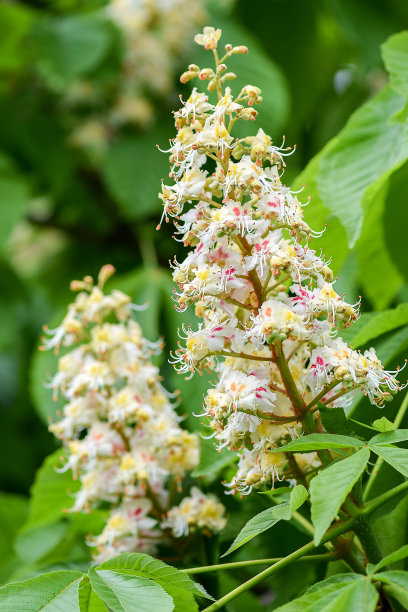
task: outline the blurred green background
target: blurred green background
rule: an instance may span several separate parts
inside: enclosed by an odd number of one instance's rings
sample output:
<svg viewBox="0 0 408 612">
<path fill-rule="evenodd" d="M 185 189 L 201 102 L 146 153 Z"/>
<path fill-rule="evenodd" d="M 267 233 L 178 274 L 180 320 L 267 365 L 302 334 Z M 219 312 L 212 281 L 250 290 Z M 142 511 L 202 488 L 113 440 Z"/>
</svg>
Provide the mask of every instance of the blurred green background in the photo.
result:
<svg viewBox="0 0 408 612">
<path fill-rule="evenodd" d="M 291 0 L 199 2 L 195 0 L 175 2 L 170 15 L 164 11 L 169 2 L 146 1 L 143 16 L 122 22 L 112 13 L 111 4 L 124 11 L 144 3 L 61 0 L 50 1 L 6 2 L 0 3 L 0 288 L 0 390 L 0 491 L 27 494 L 38 466 L 57 445 L 45 426 L 48 417 L 56 411 L 44 382 L 56 367 L 55 356 L 37 353 L 42 324 L 58 322 L 70 299 L 69 281 L 96 273 L 103 264 L 112 263 L 118 269 L 116 284 L 130 292 L 138 303 L 148 302 L 149 307 L 139 318 L 149 339 L 164 335 L 167 352 L 177 341 L 176 327 L 189 316 L 175 313 L 171 298 L 172 284 L 167 261 L 175 254 L 182 258 L 183 248 L 172 239 L 169 225 L 155 231 L 162 212 L 157 193 L 168 172 L 168 159 L 155 146 L 165 148 L 173 133 L 171 110 L 179 105 L 178 95 L 188 96 L 188 88 L 179 83 L 178 76 L 188 62 L 203 64 L 203 50 L 192 43 L 193 34 L 206 25 L 224 28 L 223 42 L 248 45 L 250 54 L 232 59 L 230 68 L 238 72 L 238 86 L 249 82 L 262 88 L 264 98 L 258 123 L 280 144 L 284 133 L 288 145 L 297 144 L 297 153 L 288 159 L 286 182 L 300 187 L 306 182 L 303 200 L 312 195 L 305 217 L 316 230 L 328 229 L 316 247 L 334 258 L 339 293 L 346 290 L 348 302 L 363 294 L 363 312 L 381 311 L 407 301 L 408 258 L 406 253 L 408 152 L 405 116 L 395 119 L 395 115 L 404 105 L 404 90 L 390 89 L 379 45 L 408 25 L 408 3 L 404 0 Z M 166 386 L 183 391 L 182 413 L 199 412 L 201 390 L 205 389 L 206 379 L 188 383 L 174 375 L 164 354 L 162 362 Z M 407 348 L 406 313 L 380 342 L 392 365 Z M 196 429 L 198 421 L 189 415 L 187 425 Z"/>
</svg>

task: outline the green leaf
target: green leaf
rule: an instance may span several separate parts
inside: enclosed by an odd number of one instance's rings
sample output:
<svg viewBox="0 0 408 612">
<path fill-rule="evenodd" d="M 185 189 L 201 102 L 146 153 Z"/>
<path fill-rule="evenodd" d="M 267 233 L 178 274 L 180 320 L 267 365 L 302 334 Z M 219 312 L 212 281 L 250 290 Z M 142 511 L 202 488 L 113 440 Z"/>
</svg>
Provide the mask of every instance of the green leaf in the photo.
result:
<svg viewBox="0 0 408 612">
<path fill-rule="evenodd" d="M 403 105 L 403 99 L 392 89 L 387 87 L 358 109 L 351 117 L 345 127 L 320 159 L 318 173 L 316 179 L 320 196 L 326 207 L 339 219 L 346 230 L 350 246 L 354 245 L 361 232 L 364 212 L 362 204 L 364 199 L 364 208 L 369 207 L 371 199 L 367 195 L 374 196 L 383 183 L 405 160 L 408 154 L 407 126 L 388 122 Z M 377 155 L 378 150 L 382 150 L 382 156 Z"/>
<path fill-rule="evenodd" d="M 384 180 L 379 187 L 375 184 L 372 189 L 368 188 L 362 203 L 363 210 L 370 208 L 365 217 L 361 234 L 356 246 L 357 251 L 360 282 L 366 296 L 371 302 L 375 310 L 382 310 L 389 306 L 403 282 L 403 278 L 386 245 L 385 221 L 387 214 L 385 209 L 389 191 L 390 180 Z"/>
<path fill-rule="evenodd" d="M 384 557 L 380 562 L 375 565 L 371 565 L 369 571 L 367 565 L 367 573 L 371 575 L 375 573 L 380 569 L 388 565 L 390 565 L 400 560 L 408 557 L 408 545 L 405 545 L 396 551 Z"/>
<path fill-rule="evenodd" d="M 309 434 L 301 437 L 288 443 L 287 445 L 272 450 L 271 452 L 293 452 L 306 452 L 323 449 L 350 448 L 361 447 L 365 446 L 365 443 L 358 439 L 353 437 L 335 434 Z"/>
<path fill-rule="evenodd" d="M 380 342 L 376 350 L 378 357 L 384 366 L 393 360 L 408 348 L 408 326 L 394 333 L 388 338 Z"/>
<path fill-rule="evenodd" d="M 80 583 L 79 588 L 79 604 L 80 612 L 109 612 L 108 609 L 104 603 L 91 587 L 88 576 L 84 575 L 83 579 Z"/>
<path fill-rule="evenodd" d="M 200 458 L 197 467 L 193 470 L 192 475 L 195 478 L 203 476 L 210 480 L 214 480 L 223 468 L 237 461 L 237 454 L 225 448 L 218 450 L 217 449 L 212 439 L 208 439 L 200 438 Z"/>
<path fill-rule="evenodd" d="M 386 68 L 390 75 L 390 84 L 393 89 L 402 96 L 408 99 L 408 31 L 403 31 L 390 37 L 381 47 L 382 56 Z"/>
<path fill-rule="evenodd" d="M 323 536 L 338 513 L 341 506 L 356 482 L 363 472 L 369 459 L 370 453 L 369 448 L 362 448 L 351 456 L 335 463 L 326 468 L 313 478 L 310 485 L 311 505 L 311 517 L 315 530 L 314 542 L 317 547 Z"/>
<path fill-rule="evenodd" d="M 394 598 L 406 609 L 408 609 L 408 572 L 396 570 L 375 574 L 375 579 L 381 581 L 383 584 L 383 589 L 386 594 Z"/>
<path fill-rule="evenodd" d="M 25 180 L 16 175 L 10 176 L 5 176 L 0 174 L 0 209 L 1 213 L 0 236 L 0 245 L 3 247 L 11 232 L 15 225 L 20 221 L 24 214 L 29 200 L 29 190 Z"/>
<path fill-rule="evenodd" d="M 93 589 L 109 608 L 113 612 L 133 612 L 137 610 L 141 612 L 172 612 L 174 609 L 174 604 L 172 599 L 160 585 L 152 580 L 139 576 L 134 576 L 113 571 L 96 569 L 91 567 L 88 574 L 91 585 Z"/>
<path fill-rule="evenodd" d="M 347 573 L 349 574 L 338 574 L 314 585 L 306 591 L 304 595 L 276 609 L 276 612 L 356 612 L 374 612 L 378 601 L 378 593 L 368 577 L 357 574 Z"/>
<path fill-rule="evenodd" d="M 48 612 L 60 612 L 64 611 L 75 612 L 80 612 L 78 597 L 78 588 L 83 575 L 81 572 L 73 571 L 54 571 L 24 581 L 12 583 L 0 588 L 0 609 L 9 612 L 37 612 L 44 609 Z"/>
<path fill-rule="evenodd" d="M 165 124 L 143 135 L 133 136 L 124 136 L 117 139 L 110 147 L 102 171 L 104 180 L 109 191 L 127 218 L 132 221 L 138 221 L 144 218 L 153 217 L 155 224 L 159 222 L 160 218 L 158 214 L 162 209 L 162 203 L 158 196 L 160 189 L 160 178 L 163 178 L 165 183 L 169 173 L 168 156 L 157 149 L 157 144 L 166 149 L 171 132 Z"/>
<path fill-rule="evenodd" d="M 375 420 L 372 424 L 375 429 L 383 433 L 394 431 L 396 429 L 395 424 L 390 421 L 385 417 L 381 417 L 380 419 Z"/>
<path fill-rule="evenodd" d="M 34 15 L 28 7 L 20 4 L 3 3 L 0 7 L 0 71 L 12 72 L 15 74 L 25 65 L 29 57 L 29 50 L 25 40 L 32 24 Z"/>
<path fill-rule="evenodd" d="M 392 309 L 377 313 L 370 313 L 369 317 L 363 319 L 364 314 L 361 318 L 363 321 L 358 332 L 352 340 L 353 347 L 356 348 L 387 332 L 408 324 L 408 304 L 400 304 L 396 309 Z"/>
<path fill-rule="evenodd" d="M 369 445 L 386 445 L 404 441 L 408 440 L 408 429 L 397 429 L 399 430 L 387 431 L 383 432 L 377 435 L 370 439 Z"/>
<path fill-rule="evenodd" d="M 15 545 L 15 549 L 20 559 L 26 564 L 32 564 L 43 558 L 55 548 L 64 538 L 67 534 L 69 527 L 68 523 L 60 521 L 28 529 L 23 529 L 16 539 Z"/>
<path fill-rule="evenodd" d="M 396 447 L 375 445 L 370 445 L 371 450 L 381 457 L 385 461 L 395 469 L 407 478 L 408 478 L 408 450 L 406 449 Z M 385 434 L 379 434 L 382 435 L 387 435 Z"/>
<path fill-rule="evenodd" d="M 222 556 L 222 557 L 226 556 L 238 548 L 239 548 L 261 533 L 269 529 L 282 519 L 282 515 L 277 517 L 275 513 L 277 509 L 279 509 L 278 513 L 282 514 L 282 511 L 288 511 L 290 516 L 290 506 L 288 502 L 271 508 L 269 508 L 258 514 L 249 520 L 237 536 L 232 544 Z"/>
<path fill-rule="evenodd" d="M 181 589 L 189 591 L 197 595 L 211 598 L 200 585 L 195 582 L 185 573 L 161 561 L 143 553 L 123 553 L 97 566 L 99 570 L 131 570 L 139 573 L 139 575 L 149 578 L 164 584 L 169 583 Z"/>
<path fill-rule="evenodd" d="M 95 68 L 102 60 L 107 52 L 111 42 L 111 29 L 109 23 L 99 16 L 90 14 L 78 14 L 54 19 L 45 19 L 38 27 L 36 33 L 37 61 L 39 71 L 49 84 L 59 89 L 67 83 Z"/>
<path fill-rule="evenodd" d="M 25 497 L 13 494 L 4 493 L 0 493 L 0 583 L 5 582 L 9 577 L 18 563 L 13 547 L 15 537 L 19 529 L 26 519 L 28 508 L 28 501 Z"/>
<path fill-rule="evenodd" d="M 291 490 L 290 501 L 290 506 L 291 512 L 295 511 L 305 502 L 308 497 L 308 492 L 303 485 L 297 485 Z"/>
<path fill-rule="evenodd" d="M 302 485 L 298 485 L 292 490 L 291 494 L 290 501 L 269 508 L 258 514 L 249 520 L 237 536 L 232 544 L 222 556 L 223 557 L 236 550 L 261 533 L 269 529 L 281 520 L 290 520 L 292 513 L 300 507 L 308 497 L 308 493 Z"/>
<path fill-rule="evenodd" d="M 37 472 L 35 481 L 31 491 L 31 496 L 29 516 L 24 528 L 26 530 L 59 520 L 64 514 L 64 510 L 69 509 L 73 504 L 73 494 L 78 490 L 80 485 L 78 481 L 74 481 L 70 469 L 61 473 L 55 470 L 63 465 L 61 462 L 62 451 L 58 450 L 46 458 L 41 468 Z"/>
<path fill-rule="evenodd" d="M 386 556 L 397 550 L 407 542 L 408 528 L 408 497 L 404 496 L 398 501 L 392 500 L 391 506 L 387 512 L 378 517 L 374 514 L 372 518 L 375 522 L 375 532 L 383 552 Z M 396 569 L 402 569 L 402 564 L 400 563 Z M 383 477 L 379 476 L 379 480 Z"/>
</svg>

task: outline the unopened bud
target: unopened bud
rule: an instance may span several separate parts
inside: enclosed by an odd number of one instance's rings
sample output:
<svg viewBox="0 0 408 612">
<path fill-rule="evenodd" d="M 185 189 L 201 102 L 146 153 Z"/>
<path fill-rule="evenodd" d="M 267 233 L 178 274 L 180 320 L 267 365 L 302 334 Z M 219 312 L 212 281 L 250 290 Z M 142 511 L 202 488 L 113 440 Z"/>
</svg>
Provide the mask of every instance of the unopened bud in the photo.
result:
<svg viewBox="0 0 408 612">
<path fill-rule="evenodd" d="M 193 71 L 185 71 L 180 77 L 180 82 L 184 84 L 186 83 L 193 78 L 194 78 L 197 76 L 197 72 Z"/>
<path fill-rule="evenodd" d="M 228 52 L 232 51 L 233 47 L 231 44 L 226 44 L 225 46 L 225 50 Z"/>
<path fill-rule="evenodd" d="M 99 273 L 98 278 L 98 287 L 102 289 L 107 280 L 115 273 L 115 269 L 113 265 L 109 264 L 107 264 L 102 267 Z"/>
<path fill-rule="evenodd" d="M 200 80 L 204 80 L 208 79 L 209 80 L 214 78 L 216 76 L 215 75 L 212 69 L 208 68 L 205 68 L 200 71 L 199 76 Z"/>
<path fill-rule="evenodd" d="M 228 72 L 220 79 L 221 83 L 225 82 L 226 81 L 234 80 L 236 78 L 236 74 L 232 72 Z"/>
<path fill-rule="evenodd" d="M 248 52 L 248 48 L 245 46 L 235 46 L 237 47 L 233 47 L 233 48 L 231 51 L 232 54 L 247 54 Z"/>
</svg>

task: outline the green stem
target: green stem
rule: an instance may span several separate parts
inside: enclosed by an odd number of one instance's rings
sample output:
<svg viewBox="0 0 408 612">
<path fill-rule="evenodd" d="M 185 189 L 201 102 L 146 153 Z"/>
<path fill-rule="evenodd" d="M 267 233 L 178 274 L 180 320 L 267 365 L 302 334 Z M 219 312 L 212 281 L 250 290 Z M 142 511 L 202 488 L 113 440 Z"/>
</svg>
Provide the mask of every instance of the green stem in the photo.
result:
<svg viewBox="0 0 408 612">
<path fill-rule="evenodd" d="M 383 463 L 383 459 L 379 456 L 376 461 L 370 476 L 366 484 L 363 496 L 364 501 L 366 501 L 373 487 L 375 481 L 378 475 L 380 469 Z M 394 421 L 395 428 L 398 428 L 402 421 L 408 407 L 408 392 L 407 392 L 402 402 Z"/>
<path fill-rule="evenodd" d="M 179 571 L 190 574 L 196 574 L 240 568 L 268 564 L 266 565 L 274 564 L 282 560 L 282 557 L 275 557 L 277 558 L 250 560 L 248 561 L 242 561 L 220 564 L 209 566 L 183 569 Z M 335 553 L 325 553 L 323 554 L 309 555 L 299 559 L 299 561 L 332 561 L 338 559 L 338 555 Z"/>
<path fill-rule="evenodd" d="M 353 528 L 362 545 L 368 561 L 374 564 L 378 563 L 384 557 L 375 534 L 366 516 L 360 514 L 357 518 Z"/>
<path fill-rule="evenodd" d="M 223 606 L 241 594 L 254 586 L 272 574 L 306 555 L 315 548 L 313 540 L 312 541 L 282 559 L 239 586 L 216 602 L 207 607 L 203 612 L 214 612 L 221 609 Z M 356 522 L 361 516 L 368 516 L 384 503 L 408 488 L 408 480 L 406 482 L 385 493 L 372 501 L 355 516 L 350 518 L 344 522 L 334 526 L 328 530 L 322 539 L 321 545 L 331 541 L 353 529 Z"/>
</svg>

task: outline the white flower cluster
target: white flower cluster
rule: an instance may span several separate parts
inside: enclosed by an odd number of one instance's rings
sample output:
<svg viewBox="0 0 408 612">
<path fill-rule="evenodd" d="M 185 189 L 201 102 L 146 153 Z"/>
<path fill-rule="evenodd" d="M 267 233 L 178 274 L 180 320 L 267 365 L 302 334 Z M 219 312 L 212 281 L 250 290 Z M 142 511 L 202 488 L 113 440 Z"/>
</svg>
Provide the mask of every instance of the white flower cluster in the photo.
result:
<svg viewBox="0 0 408 612">
<path fill-rule="evenodd" d="M 306 473 L 316 469 L 316 455 L 297 457 L 297 466 L 291 465 L 285 453 L 269 453 L 271 447 L 284 445 L 286 441 L 319 424 L 318 401 L 330 406 L 348 406 L 356 391 L 363 391 L 374 404 L 383 405 L 399 387 L 394 372 L 385 371 L 372 349 L 363 355 L 347 346 L 337 335 L 339 327 L 347 327 L 358 318 L 359 304 L 349 305 L 334 289 L 332 272 L 324 258 L 309 247 L 309 238 L 317 236 L 304 221 L 302 207 L 296 195 L 281 182 L 286 156 L 293 152 L 283 146 L 275 146 L 261 128 L 254 137 L 234 138 L 231 131 L 237 120 L 255 120 L 257 113 L 252 106 L 261 101 L 260 90 L 248 84 L 235 97 L 225 83 L 234 79 L 224 63 L 232 54 L 245 54 L 247 49 L 226 44 L 224 56 L 220 59 L 216 48 L 222 31 L 208 27 L 194 40 L 214 52 L 215 69 L 192 66 L 180 78 L 184 82 L 196 77 L 209 81 L 208 90 L 218 95 L 213 103 L 207 95 L 194 88 L 189 98 L 175 114 L 177 133 L 169 148 L 172 184 L 162 184 L 163 219 L 174 218 L 179 240 L 192 249 L 182 263 L 174 262 L 173 279 L 178 284 L 177 303 L 181 311 L 193 303 L 203 322 L 197 330 L 183 328 L 185 342 L 173 357 L 176 368 L 184 373 L 202 368 L 216 369 L 219 375 L 215 388 L 209 390 L 203 405 L 219 446 L 239 451 L 240 459 L 237 473 L 231 484 L 232 489 L 248 493 L 253 486 L 268 485 L 283 477 L 295 478 L 299 464 Z"/>
<path fill-rule="evenodd" d="M 91 277 L 72 282 L 72 289 L 80 291 L 59 328 L 50 332 L 44 348 L 68 348 L 59 361 L 58 371 L 50 384 L 56 394 L 61 393 L 66 401 L 61 418 L 50 426 L 50 430 L 62 441 L 67 450 L 67 461 L 63 470 L 71 469 L 81 484 L 72 511 L 89 511 L 102 502 L 110 504 L 110 516 L 102 533 L 92 541 L 98 552 L 98 561 L 125 551 L 154 551 L 156 544 L 165 539 L 185 535 L 190 527 L 217 531 L 224 526 L 223 506 L 215 504 L 213 498 L 199 493 L 208 507 L 207 517 L 191 506 L 191 514 L 185 509 L 185 499 L 180 507 L 187 525 L 181 532 L 177 523 L 166 517 L 169 507 L 173 517 L 178 513 L 168 488 L 175 492 L 179 489 L 186 472 L 197 466 L 199 455 L 197 436 L 182 429 L 169 395 L 161 385 L 158 368 L 151 363 L 151 355 L 160 346 L 144 339 L 139 325 L 131 318 L 135 307 L 128 296 L 117 290 L 105 295 L 102 286 L 114 270 L 112 266 L 104 266 L 99 275 L 99 283 L 95 286 Z M 210 512 L 214 504 L 217 510 Z"/>
<path fill-rule="evenodd" d="M 71 137 L 71 141 L 74 145 L 95 150 L 103 149 L 113 132 L 124 125 L 150 126 L 154 118 L 154 104 L 156 99 L 165 97 L 173 90 L 174 76 L 180 57 L 184 52 L 194 30 L 205 21 L 206 13 L 203 0 L 196 0 L 192 3 L 188 0 L 110 0 L 104 10 L 107 18 L 113 22 L 122 33 L 122 65 L 111 106 L 100 113 L 101 102 L 106 96 L 106 85 L 104 81 L 104 91 L 98 91 L 98 82 L 84 81 L 76 82 L 69 91 L 66 102 L 72 107 L 84 107 L 95 106 L 95 113 L 77 127 Z"/>
</svg>

